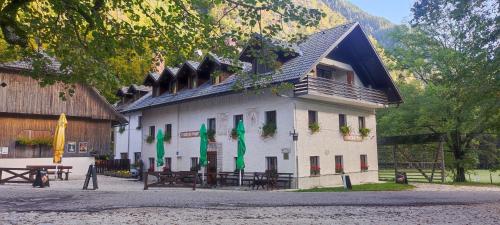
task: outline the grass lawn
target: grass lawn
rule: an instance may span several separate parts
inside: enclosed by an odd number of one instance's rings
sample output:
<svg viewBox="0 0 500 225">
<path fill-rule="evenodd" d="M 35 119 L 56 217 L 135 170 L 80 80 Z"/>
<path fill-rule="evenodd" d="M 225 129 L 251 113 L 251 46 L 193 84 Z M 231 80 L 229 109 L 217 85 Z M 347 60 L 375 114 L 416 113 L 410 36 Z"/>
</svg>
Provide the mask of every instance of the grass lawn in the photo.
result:
<svg viewBox="0 0 500 225">
<path fill-rule="evenodd" d="M 353 185 L 351 190 L 348 191 L 399 191 L 410 190 L 414 188 L 414 186 L 413 185 L 409 185 L 392 183 L 388 182 L 389 183 L 369 183 L 367 184 Z M 324 187 L 326 188 L 317 188 L 307 189 L 297 190 L 297 192 L 346 192 L 346 190 L 342 187 L 334 187 L 328 188 Z"/>
<path fill-rule="evenodd" d="M 460 185 L 464 185 L 481 183 L 490 184 L 490 170 L 482 170 L 476 169 L 478 170 L 469 170 L 466 176 L 467 183 L 460 183 Z M 383 169 L 379 171 L 379 180 L 394 180 L 394 170 L 390 169 Z M 500 171 L 496 171 L 491 173 L 491 177 L 494 185 L 500 185 Z M 417 172 L 413 172 L 408 174 L 418 175 L 422 177 L 419 179 L 409 179 L 412 181 L 416 181 L 427 182 L 427 180 Z M 451 172 L 447 172 L 446 183 L 453 181 Z"/>
</svg>

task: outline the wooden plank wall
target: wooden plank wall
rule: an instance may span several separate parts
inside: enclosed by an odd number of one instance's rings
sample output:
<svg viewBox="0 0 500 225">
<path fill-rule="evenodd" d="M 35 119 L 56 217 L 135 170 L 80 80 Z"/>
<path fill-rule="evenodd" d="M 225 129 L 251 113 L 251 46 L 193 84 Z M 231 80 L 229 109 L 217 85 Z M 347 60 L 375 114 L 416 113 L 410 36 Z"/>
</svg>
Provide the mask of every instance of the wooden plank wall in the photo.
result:
<svg viewBox="0 0 500 225">
<path fill-rule="evenodd" d="M 0 158 L 5 158 L 38 157 L 39 151 L 38 147 L 16 146 L 15 142 L 19 136 L 26 132 L 26 130 L 31 130 L 39 132 L 43 131 L 48 132 L 53 136 L 58 117 L 49 118 L 43 117 L 35 118 L 29 117 L 23 117 L 12 115 L 6 115 L 0 114 L 0 147 L 9 147 L 9 155 L 0 155 Z M 68 123 L 66 131 L 66 143 L 64 156 L 89 156 L 88 153 L 81 154 L 79 153 L 67 154 L 67 142 L 76 142 L 78 151 L 78 142 L 88 142 L 88 146 L 89 152 L 94 149 L 100 154 L 112 153 L 111 138 L 112 127 L 110 121 L 102 120 L 93 120 L 74 118 L 68 117 Z M 51 156 L 52 152 L 51 148 L 42 148 L 42 156 Z"/>
<path fill-rule="evenodd" d="M 97 93 L 88 86 L 77 84 L 74 97 L 67 96 L 67 100 L 63 101 L 59 96 L 60 92 L 65 90 L 64 85 L 59 83 L 43 87 L 38 84 L 38 81 L 29 77 L 17 74 L 13 72 L 3 71 L 0 70 L 0 83 L 4 83 L 8 85 L 4 87 L 0 87 L 0 112 L 9 113 L 35 114 L 40 115 L 58 115 L 65 112 L 68 116 L 85 117 L 96 119 L 116 120 L 117 116 L 106 102 L 102 101 Z"/>
</svg>

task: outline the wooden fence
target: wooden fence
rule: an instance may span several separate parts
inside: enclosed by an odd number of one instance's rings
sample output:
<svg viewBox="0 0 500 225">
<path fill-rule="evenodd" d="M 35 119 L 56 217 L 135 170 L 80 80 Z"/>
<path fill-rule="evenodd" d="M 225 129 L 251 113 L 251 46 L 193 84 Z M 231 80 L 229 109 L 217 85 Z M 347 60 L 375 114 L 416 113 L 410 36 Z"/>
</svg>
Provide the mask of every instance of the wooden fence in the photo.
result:
<svg viewBox="0 0 500 225">
<path fill-rule="evenodd" d="M 128 159 L 113 159 L 111 160 L 96 160 L 95 163 L 97 173 L 102 174 L 106 172 L 107 171 L 117 171 L 124 170 L 129 171 L 130 169 L 130 160 Z"/>
</svg>

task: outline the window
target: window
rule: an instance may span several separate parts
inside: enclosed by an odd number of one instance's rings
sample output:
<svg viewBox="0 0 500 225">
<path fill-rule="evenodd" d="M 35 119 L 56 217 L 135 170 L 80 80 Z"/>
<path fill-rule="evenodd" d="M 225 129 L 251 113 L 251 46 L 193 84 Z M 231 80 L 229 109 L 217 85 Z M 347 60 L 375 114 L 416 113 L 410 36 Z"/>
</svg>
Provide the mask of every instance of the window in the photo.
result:
<svg viewBox="0 0 500 225">
<path fill-rule="evenodd" d="M 360 165 L 361 171 L 366 171 L 368 170 L 367 155 L 360 155 Z"/>
<path fill-rule="evenodd" d="M 149 136 L 151 137 L 155 137 L 155 126 L 150 126 L 149 129 Z"/>
<path fill-rule="evenodd" d="M 311 156 L 310 159 L 310 175 L 312 176 L 316 176 L 320 175 L 320 169 L 319 160 L 319 156 Z"/>
<path fill-rule="evenodd" d="M 277 172 L 277 157 L 266 157 L 266 171 L 272 171 Z"/>
<path fill-rule="evenodd" d="M 319 77 L 327 79 L 331 79 L 333 78 L 333 74 L 334 70 L 335 69 L 323 66 L 322 67 L 318 66 L 317 69 L 317 74 L 316 72 L 317 77 Z"/>
<path fill-rule="evenodd" d="M 344 127 L 342 126 L 347 126 L 347 122 L 346 115 L 344 114 L 339 114 L 339 128 Z"/>
<path fill-rule="evenodd" d="M 243 115 L 239 114 L 241 115 L 234 115 L 234 121 L 233 119 L 234 128 L 236 129 L 238 124 L 240 120 L 243 121 Z"/>
<path fill-rule="evenodd" d="M 152 172 L 155 171 L 155 159 L 154 157 L 150 157 L 149 160 L 149 167 L 148 171 Z"/>
<path fill-rule="evenodd" d="M 214 118 L 209 118 L 207 121 L 208 126 L 208 130 L 211 131 L 213 131 L 215 134 L 216 130 L 216 119 Z"/>
<path fill-rule="evenodd" d="M 193 171 L 197 171 L 199 170 L 198 163 L 198 157 L 191 157 L 191 167 L 190 167 L 191 169 L 189 170 Z"/>
<path fill-rule="evenodd" d="M 366 128 L 365 123 L 365 117 L 361 116 L 358 117 L 359 129 Z"/>
<path fill-rule="evenodd" d="M 289 153 L 283 153 L 283 160 L 289 160 Z"/>
<path fill-rule="evenodd" d="M 137 124 L 138 124 L 136 129 L 141 129 L 142 127 L 142 116 L 138 116 L 138 120 Z"/>
<path fill-rule="evenodd" d="M 165 137 L 164 137 L 167 142 L 171 142 L 170 141 L 172 137 L 172 124 L 166 124 L 165 127 Z"/>
<path fill-rule="evenodd" d="M 315 111 L 309 110 L 308 113 L 308 124 L 311 125 L 315 123 L 318 123 L 318 115 L 317 111 Z"/>
<path fill-rule="evenodd" d="M 120 153 L 120 158 L 123 159 L 128 159 L 128 153 Z"/>
<path fill-rule="evenodd" d="M 339 155 L 335 156 L 335 173 L 342 173 L 344 172 L 343 161 L 343 156 Z"/>
<path fill-rule="evenodd" d="M 277 121 L 277 118 L 276 111 L 266 111 L 265 114 L 265 120 L 266 124 L 271 124 L 276 125 Z"/>
<path fill-rule="evenodd" d="M 134 163 L 137 164 L 138 164 L 141 159 L 141 152 L 134 152 Z"/>
<path fill-rule="evenodd" d="M 170 157 L 166 157 L 165 160 L 164 172 L 165 171 L 171 171 L 172 167 L 172 161 Z"/>
</svg>

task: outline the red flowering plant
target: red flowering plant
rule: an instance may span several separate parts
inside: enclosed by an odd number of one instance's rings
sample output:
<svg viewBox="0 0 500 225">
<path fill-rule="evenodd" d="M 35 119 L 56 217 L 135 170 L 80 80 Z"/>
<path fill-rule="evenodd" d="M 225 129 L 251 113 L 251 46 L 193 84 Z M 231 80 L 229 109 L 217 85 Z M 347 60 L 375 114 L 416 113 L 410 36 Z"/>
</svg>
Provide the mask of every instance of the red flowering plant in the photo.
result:
<svg viewBox="0 0 500 225">
<path fill-rule="evenodd" d="M 343 165 L 341 164 L 336 164 L 335 167 L 335 172 L 338 173 L 343 173 Z"/>
<path fill-rule="evenodd" d="M 361 166 L 361 171 L 367 171 L 368 169 L 368 164 L 366 163 L 362 163 Z"/>
<path fill-rule="evenodd" d="M 318 166 L 311 166 L 310 171 L 311 171 L 311 175 L 319 175 L 320 173 L 320 167 Z"/>
</svg>

